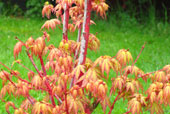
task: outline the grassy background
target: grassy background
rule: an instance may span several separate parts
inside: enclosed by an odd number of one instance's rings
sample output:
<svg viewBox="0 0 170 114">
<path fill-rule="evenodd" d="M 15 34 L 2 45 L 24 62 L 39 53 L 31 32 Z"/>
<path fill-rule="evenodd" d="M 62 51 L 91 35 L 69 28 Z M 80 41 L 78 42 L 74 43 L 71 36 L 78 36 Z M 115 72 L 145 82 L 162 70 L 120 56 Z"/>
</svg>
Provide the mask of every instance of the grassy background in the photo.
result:
<svg viewBox="0 0 170 114">
<path fill-rule="evenodd" d="M 96 52 L 92 52 L 88 50 L 88 57 L 94 61 L 97 57 L 103 55 L 115 56 L 119 49 L 126 48 L 124 49 L 129 49 L 132 54 L 134 59 L 136 58 L 139 53 L 142 46 L 145 42 L 147 43 L 143 52 L 136 64 L 140 68 L 146 72 L 154 71 L 160 69 L 167 64 L 170 64 L 170 27 L 168 23 L 160 21 L 161 22 L 149 21 L 140 23 L 134 18 L 130 18 L 127 14 L 123 14 L 118 18 L 115 16 L 111 16 L 106 20 L 96 19 L 96 25 L 92 25 L 90 31 L 95 34 L 97 32 L 97 36 L 100 40 L 101 44 L 100 50 Z M 26 41 L 31 35 L 34 39 L 42 35 L 42 31 L 39 30 L 45 21 L 44 19 L 32 19 L 20 18 L 4 17 L 0 17 L 0 61 L 4 63 L 5 65 L 10 66 L 14 60 L 13 53 L 13 48 L 16 42 L 15 35 L 23 41 Z M 57 46 L 62 38 L 62 30 L 58 29 L 48 31 L 51 37 L 51 41 L 49 42 Z M 112 112 L 116 114 L 121 114 L 126 112 L 127 106 L 126 101 L 120 100 L 115 104 L 115 108 Z M 24 51 L 19 55 L 19 59 L 21 59 L 23 64 L 33 70 L 34 69 Z M 12 96 L 6 96 L 4 100 L 12 100 L 18 107 L 24 98 L 19 99 Z M 18 65 L 17 64 L 12 68 L 19 70 L 23 78 L 27 79 L 27 71 Z M 4 114 L 5 110 L 5 104 L 0 101 L 0 114 Z M 30 92 L 32 96 L 37 96 L 37 100 L 42 98 L 41 93 Z M 69 33 L 69 39 L 76 39 L 78 33 Z M 97 114 L 101 113 L 101 107 L 99 106 L 94 112 L 93 114 Z M 150 81 L 145 84 L 142 82 L 145 86 L 145 91 L 148 86 Z M 110 77 L 114 77 L 114 73 L 110 73 Z M 110 99 L 113 101 L 115 96 Z M 111 83 L 109 80 L 108 84 L 111 85 Z M 39 64 L 38 60 L 35 64 Z M 0 66 L 1 69 L 5 67 Z M 164 109 L 167 110 L 169 109 Z"/>
</svg>

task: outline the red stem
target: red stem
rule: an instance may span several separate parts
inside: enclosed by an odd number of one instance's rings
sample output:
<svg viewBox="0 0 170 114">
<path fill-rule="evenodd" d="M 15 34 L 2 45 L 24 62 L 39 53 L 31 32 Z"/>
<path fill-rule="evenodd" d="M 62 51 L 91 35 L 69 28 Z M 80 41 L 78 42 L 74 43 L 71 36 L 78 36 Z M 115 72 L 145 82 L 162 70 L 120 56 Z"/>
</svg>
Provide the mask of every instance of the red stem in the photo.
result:
<svg viewBox="0 0 170 114">
<path fill-rule="evenodd" d="M 62 101 L 56 94 L 54 95 L 58 101 L 62 104 Z"/>
<path fill-rule="evenodd" d="M 67 101 L 67 82 L 65 82 L 65 87 L 64 85 L 65 91 L 64 95 L 65 93 L 65 106 L 66 114 L 69 114 L 68 110 Z"/>
<path fill-rule="evenodd" d="M 68 32 L 68 28 L 69 14 L 69 7 L 67 3 L 65 3 L 64 6 L 64 12 L 63 25 L 63 38 L 64 40 L 68 40 L 68 35 L 67 37 Z"/>
<path fill-rule="evenodd" d="M 13 75 L 16 77 L 20 80 L 29 84 L 31 83 L 29 82 L 28 81 L 23 79 L 19 76 L 17 75 Z M 9 67 L 4 64 L 0 62 L 1 66 L 2 65 L 10 71 L 11 73 L 14 72 L 14 71 L 9 68 Z M 7 75 L 6 78 L 13 84 L 15 83 L 11 81 Z"/>
<path fill-rule="evenodd" d="M 53 95 L 52 94 L 52 90 L 50 85 L 47 79 L 45 80 L 45 84 L 47 88 L 48 92 L 50 96 L 50 100 L 51 100 L 53 106 L 56 106 Z"/>
<path fill-rule="evenodd" d="M 84 16 L 83 27 L 82 38 L 81 36 L 82 40 L 81 38 L 81 46 L 79 59 L 79 63 L 77 64 L 84 64 L 86 59 L 87 50 L 89 35 L 90 23 L 91 9 L 92 7 L 91 0 L 85 0 Z"/>
<path fill-rule="evenodd" d="M 18 62 L 16 62 L 24 68 L 31 72 L 34 72 L 28 68 L 21 63 Z"/>
<path fill-rule="evenodd" d="M 132 65 L 133 67 L 135 63 L 136 63 L 140 56 L 144 48 L 146 43 L 145 42 L 141 49 L 139 54 L 138 55 L 136 59 Z"/>
<path fill-rule="evenodd" d="M 45 67 L 44 62 L 41 55 L 40 57 L 39 55 L 40 61 L 44 75 L 45 77 L 47 75 Z"/>
<path fill-rule="evenodd" d="M 27 99 L 29 100 L 32 105 L 34 105 L 34 101 L 32 100 L 30 96 L 28 96 Z"/>
<path fill-rule="evenodd" d="M 116 102 L 117 101 L 119 96 L 125 89 L 125 87 L 123 90 L 118 92 L 118 94 L 115 99 L 112 105 L 108 114 L 111 114 L 112 111 Z"/>
<path fill-rule="evenodd" d="M 43 78 L 42 74 L 40 73 L 32 57 L 30 53 L 29 54 L 29 50 L 26 51 L 29 58 L 34 67 L 41 78 Z"/>
<path fill-rule="evenodd" d="M 45 84 L 47 88 L 48 92 L 50 96 L 51 101 L 54 107 L 55 106 L 56 106 L 53 95 L 52 94 L 52 90 L 50 85 L 47 79 L 45 80 Z M 27 54 L 33 65 L 40 77 L 43 78 L 42 74 L 40 73 L 36 65 L 35 64 L 34 60 L 33 59 L 28 50 L 27 49 Z M 40 61 L 41 61 L 41 60 L 40 59 Z"/>
<path fill-rule="evenodd" d="M 12 72 L 12 71 L 9 67 L 4 64 L 0 62 L 1 66 L 2 65 L 10 71 Z"/>
<path fill-rule="evenodd" d="M 136 80 L 139 78 L 147 76 L 156 72 L 158 71 L 152 71 L 154 72 L 150 72 L 140 76 L 138 76 Z M 163 71 L 163 69 L 159 69 L 161 70 L 157 70 L 159 71 Z"/>
</svg>

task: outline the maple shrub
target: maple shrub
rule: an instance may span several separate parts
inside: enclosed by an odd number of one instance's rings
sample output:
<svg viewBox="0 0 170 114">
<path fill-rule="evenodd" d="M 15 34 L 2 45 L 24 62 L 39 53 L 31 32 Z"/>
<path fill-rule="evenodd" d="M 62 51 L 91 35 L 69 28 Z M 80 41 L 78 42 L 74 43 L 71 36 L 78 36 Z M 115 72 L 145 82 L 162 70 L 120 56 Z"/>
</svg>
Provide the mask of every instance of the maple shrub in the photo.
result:
<svg viewBox="0 0 170 114">
<path fill-rule="evenodd" d="M 41 14 L 49 19 L 52 13 L 56 15 L 55 19 L 47 20 L 40 30 L 43 30 L 43 35 L 35 40 L 31 37 L 25 42 L 16 37 L 18 41 L 14 48 L 14 56 L 15 60 L 13 66 L 17 63 L 27 70 L 28 80 L 22 78 L 18 70 L 12 70 L 11 68 L 0 62 L 6 69 L 0 71 L 0 77 L 2 80 L 2 87 L 0 93 L 0 97 L 3 102 L 6 103 L 5 107 L 8 114 L 11 113 L 8 107 L 13 107 L 14 111 L 14 114 L 29 114 L 27 113 L 36 114 L 91 114 L 98 105 L 101 105 L 105 114 L 108 107 L 109 111 L 108 114 L 111 114 L 115 104 L 121 98 L 128 100 L 128 106 L 126 114 L 130 113 L 135 114 L 139 114 L 145 111 L 150 111 L 151 114 L 155 113 L 159 114 L 163 112 L 162 106 L 170 105 L 170 65 L 167 65 L 161 69 L 155 72 L 145 73 L 135 65 L 144 47 L 143 45 L 135 61 L 128 49 L 122 49 L 113 57 L 105 55 L 98 58 L 93 62 L 93 61 L 86 57 L 87 52 L 87 48 L 94 51 L 99 50 L 100 42 L 94 34 L 89 33 L 90 25 L 95 23 L 90 19 L 91 11 L 95 11 L 104 18 L 106 16 L 105 12 L 108 10 L 108 6 L 105 2 L 105 0 L 56 0 L 56 7 L 46 2 Z M 61 23 L 63 26 L 63 37 L 58 47 L 51 44 L 47 46 L 47 42 L 50 40 L 50 36 L 44 29 L 54 29 L 57 25 L 61 30 Z M 25 66 L 21 62 L 18 58 L 18 54 L 22 51 L 22 48 L 25 48 L 27 55 L 35 69 L 35 72 Z M 21 96 L 25 98 L 20 106 L 16 106 L 13 102 L 3 100 L 6 94 L 15 96 L 20 98 Z M 151 77 L 152 82 L 146 92 L 143 91 L 142 86 L 138 79 L 142 79 L 145 81 Z M 44 96 L 43 100 L 36 100 L 35 96 L 30 95 L 30 91 L 38 91 L 42 92 Z M 78 29 L 77 41 L 75 41 L 68 39 L 68 31 L 73 32 Z M 114 71 L 116 75 L 109 79 L 109 74 L 110 70 Z M 34 59 L 41 62 L 41 69 L 36 65 Z M 112 87 L 108 87 L 106 81 L 111 79 L 112 83 Z M 116 96 L 113 100 L 111 96 Z"/>
</svg>

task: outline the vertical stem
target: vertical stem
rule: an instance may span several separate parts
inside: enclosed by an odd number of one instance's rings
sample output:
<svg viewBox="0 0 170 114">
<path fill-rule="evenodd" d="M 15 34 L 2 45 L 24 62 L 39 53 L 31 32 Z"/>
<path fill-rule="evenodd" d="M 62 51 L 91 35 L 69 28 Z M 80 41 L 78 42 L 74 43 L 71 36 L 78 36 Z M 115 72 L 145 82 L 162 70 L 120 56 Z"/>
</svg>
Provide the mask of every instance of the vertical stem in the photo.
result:
<svg viewBox="0 0 170 114">
<path fill-rule="evenodd" d="M 80 42 L 81 40 L 81 30 L 82 26 L 81 24 L 78 28 L 78 33 L 77 42 Z M 75 53 L 74 59 L 75 61 L 78 57 L 78 53 L 79 49 L 77 49 Z"/>
<path fill-rule="evenodd" d="M 44 62 L 41 55 L 40 57 L 39 55 L 40 61 L 44 75 L 45 77 L 47 75 L 45 67 Z"/>
<path fill-rule="evenodd" d="M 64 6 L 64 12 L 63 25 L 63 39 L 68 40 L 68 36 L 67 35 L 68 31 L 68 27 L 69 15 L 69 7 L 67 3 L 65 3 Z"/>
<path fill-rule="evenodd" d="M 88 42 L 89 36 L 90 22 L 91 9 L 92 5 L 91 4 L 91 0 L 85 0 L 85 6 L 84 13 L 83 28 L 82 36 L 81 39 L 82 37 L 81 42 L 81 46 L 80 50 L 79 63 L 77 64 L 84 64 L 86 59 L 87 49 Z"/>
<path fill-rule="evenodd" d="M 45 84 L 47 88 L 48 92 L 50 96 L 50 100 L 51 100 L 53 106 L 56 106 L 53 95 L 52 94 L 52 90 L 50 85 L 47 79 L 45 80 Z"/>
<path fill-rule="evenodd" d="M 65 84 L 64 83 L 65 87 L 64 85 L 65 91 L 64 95 L 65 93 L 65 106 L 66 114 L 69 114 L 68 110 L 67 101 L 67 82 L 64 82 Z"/>
</svg>

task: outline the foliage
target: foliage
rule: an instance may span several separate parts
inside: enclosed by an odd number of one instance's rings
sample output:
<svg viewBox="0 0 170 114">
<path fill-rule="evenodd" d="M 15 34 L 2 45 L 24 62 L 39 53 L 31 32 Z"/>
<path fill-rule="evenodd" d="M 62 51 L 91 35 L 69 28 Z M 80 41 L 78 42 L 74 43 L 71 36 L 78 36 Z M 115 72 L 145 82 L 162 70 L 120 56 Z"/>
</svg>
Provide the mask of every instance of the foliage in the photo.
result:
<svg viewBox="0 0 170 114">
<path fill-rule="evenodd" d="M 39 9 L 42 9 L 43 5 L 44 4 L 46 0 L 39 0 L 41 1 L 35 0 L 27 0 L 26 3 L 26 9 L 25 16 L 32 17 L 38 17 L 36 16 L 40 17 L 41 15 L 41 10 Z"/>
<path fill-rule="evenodd" d="M 9 0 L 4 2 L 0 1 L 0 14 L 9 15 L 14 15 L 18 16 L 23 15 L 24 11 L 23 13 L 22 9 L 18 4 L 14 3 L 12 2 L 14 1 Z"/>
<path fill-rule="evenodd" d="M 143 107 L 152 112 L 162 113 L 161 103 L 166 105 L 170 102 L 166 99 L 169 99 L 169 80 L 168 76 L 169 72 L 169 64 L 162 69 L 157 71 L 158 72 L 145 73 L 135 65 L 144 47 L 143 46 L 138 56 L 134 61 L 129 50 L 125 49 L 120 50 L 116 55 L 112 57 L 107 55 L 99 57 L 96 61 L 93 62 L 89 59 L 87 57 L 85 63 L 79 64 L 80 59 L 74 58 L 77 50 L 81 50 L 82 43 L 69 40 L 65 36 L 57 49 L 54 45 L 47 45 L 47 43 L 50 39 L 50 35 L 45 32 L 42 36 L 35 39 L 31 37 L 25 42 L 24 42 L 17 38 L 19 41 L 14 48 L 14 57 L 17 58 L 19 53 L 21 53 L 23 46 L 26 51 L 29 58 L 38 73 L 32 71 L 21 63 L 20 60 L 15 60 L 12 66 L 13 66 L 17 63 L 28 70 L 28 77 L 30 81 L 25 80 L 20 77 L 20 73 L 11 69 L 2 63 L 1 64 L 6 67 L 9 71 L 9 73 L 3 70 L 2 70 L 0 75 L 3 82 L 3 87 L 1 91 L 1 97 L 3 98 L 6 93 L 11 94 L 15 96 L 22 96 L 26 98 L 23 102 L 20 108 L 16 108 L 15 104 L 11 102 L 6 102 L 6 107 L 7 113 L 10 105 L 15 109 L 15 114 L 22 113 L 28 113 L 31 108 L 31 113 L 85 113 L 89 114 L 94 110 L 99 103 L 102 105 L 104 112 L 107 106 L 110 108 L 109 114 L 111 113 L 117 100 L 121 98 L 128 100 L 128 111 L 125 113 L 138 113 L 142 112 Z M 146 81 L 147 78 L 151 78 L 153 83 L 149 87 L 147 92 L 148 96 L 146 97 L 141 93 L 139 93 L 139 90 L 142 90 L 142 86 L 139 81 L 139 77 Z M 98 49 L 100 43 L 98 39 L 94 35 L 90 35 L 89 38 L 88 47 L 92 50 Z M 40 91 L 47 94 L 42 101 L 38 101 L 29 94 L 29 90 Z M 112 87 L 109 92 L 106 82 L 101 79 L 104 79 L 108 80 L 110 70 L 112 70 L 117 74 L 112 80 Z M 55 25 L 60 25 L 59 20 L 50 20 L 43 26 L 48 29 L 50 28 L 54 29 Z M 110 95 L 118 93 L 112 105 L 109 98 L 106 93 L 110 93 Z M 35 64 L 33 57 L 38 59 L 40 61 L 42 68 L 40 71 Z M 17 82 L 12 81 L 13 76 L 17 78 Z M 51 75 L 47 75 L 48 70 L 54 73 Z M 46 14 L 50 14 L 49 13 L 48 7 L 45 11 Z M 45 58 L 47 54 L 47 61 L 43 61 L 43 57 Z M 74 22 L 80 26 L 79 21 L 77 23 L 73 18 L 73 22 Z M 54 97 L 59 101 L 55 102 Z M 99 13 L 103 16 L 103 12 Z M 25 107 L 26 112 L 23 111 Z M 62 21 L 65 22 L 64 18 Z M 151 75 L 153 73 L 156 75 Z M 69 86 L 70 82 L 72 84 Z M 91 105 L 91 100 L 93 102 Z M 50 8 L 50 12 L 52 11 Z M 68 28 L 62 27 L 66 29 Z M 82 36 L 79 40 L 81 40 Z"/>
</svg>

